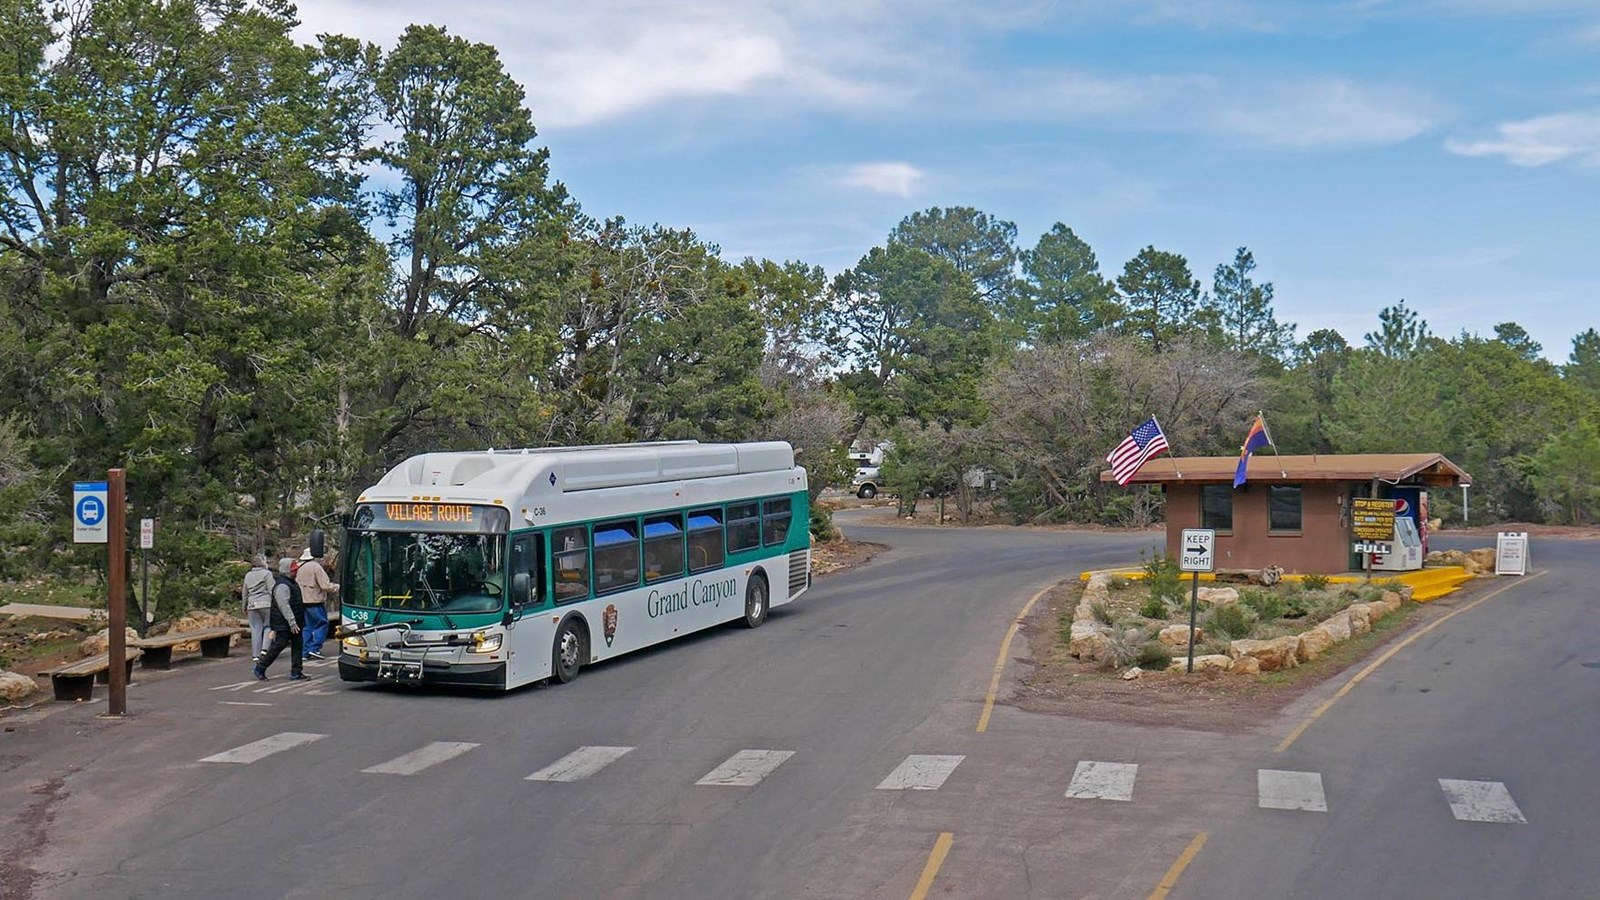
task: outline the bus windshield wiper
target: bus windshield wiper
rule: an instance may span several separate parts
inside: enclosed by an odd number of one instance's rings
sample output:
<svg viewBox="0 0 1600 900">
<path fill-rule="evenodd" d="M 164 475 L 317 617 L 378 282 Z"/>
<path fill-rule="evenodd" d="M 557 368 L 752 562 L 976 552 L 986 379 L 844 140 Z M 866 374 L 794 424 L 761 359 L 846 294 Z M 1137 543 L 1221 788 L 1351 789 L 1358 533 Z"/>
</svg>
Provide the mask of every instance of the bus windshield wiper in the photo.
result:
<svg viewBox="0 0 1600 900">
<path fill-rule="evenodd" d="M 424 576 L 417 580 L 423 588 L 428 599 L 441 616 L 447 627 L 451 629 L 458 628 L 445 610 L 443 602 L 439 598 L 439 593 Z"/>
</svg>

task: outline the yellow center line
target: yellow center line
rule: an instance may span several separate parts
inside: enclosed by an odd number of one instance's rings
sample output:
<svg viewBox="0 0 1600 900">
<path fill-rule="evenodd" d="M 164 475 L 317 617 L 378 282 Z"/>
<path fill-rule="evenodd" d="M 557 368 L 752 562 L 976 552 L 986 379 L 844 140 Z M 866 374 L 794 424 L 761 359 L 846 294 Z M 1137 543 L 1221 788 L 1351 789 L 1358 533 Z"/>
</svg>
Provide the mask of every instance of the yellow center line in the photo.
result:
<svg viewBox="0 0 1600 900">
<path fill-rule="evenodd" d="M 1200 832 L 1194 837 L 1186 848 L 1168 870 L 1162 880 L 1153 892 L 1149 895 L 1148 900 L 1163 900 L 1175 885 L 1179 877 L 1205 844 L 1208 836 L 1206 832 Z"/>
<path fill-rule="evenodd" d="M 953 842 L 953 833 L 943 831 L 937 839 L 919 880 L 911 895 L 909 900 L 924 900 L 931 888 L 934 880 Z"/>
<path fill-rule="evenodd" d="M 979 722 L 976 729 L 977 733 L 985 733 L 990 719 L 998 692 L 1004 667 L 1009 654 L 1009 648 L 1022 623 L 1035 603 L 1047 592 L 1051 589 L 1052 585 L 1041 589 L 1030 598 L 1015 618 L 1005 636 L 993 670 L 991 681 Z"/>
<path fill-rule="evenodd" d="M 1548 570 L 1542 570 L 1498 589 L 1466 605 L 1443 616 L 1404 639 L 1362 669 L 1340 688 L 1334 695 L 1311 712 L 1276 748 L 1277 752 L 1285 751 L 1319 718 L 1338 700 L 1390 658 L 1426 634 L 1453 618 L 1505 592 L 1546 574 Z"/>
</svg>

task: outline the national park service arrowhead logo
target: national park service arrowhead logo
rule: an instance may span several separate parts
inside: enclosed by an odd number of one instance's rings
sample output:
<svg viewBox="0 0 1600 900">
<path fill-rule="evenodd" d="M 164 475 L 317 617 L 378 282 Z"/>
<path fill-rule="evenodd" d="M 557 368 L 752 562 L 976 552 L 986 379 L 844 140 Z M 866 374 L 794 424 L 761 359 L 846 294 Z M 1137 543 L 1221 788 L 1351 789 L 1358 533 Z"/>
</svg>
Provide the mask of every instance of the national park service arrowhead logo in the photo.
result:
<svg viewBox="0 0 1600 900">
<path fill-rule="evenodd" d="M 616 633 L 618 619 L 618 610 L 614 604 L 608 604 L 603 613 L 603 633 L 607 647 L 611 647 Z"/>
</svg>

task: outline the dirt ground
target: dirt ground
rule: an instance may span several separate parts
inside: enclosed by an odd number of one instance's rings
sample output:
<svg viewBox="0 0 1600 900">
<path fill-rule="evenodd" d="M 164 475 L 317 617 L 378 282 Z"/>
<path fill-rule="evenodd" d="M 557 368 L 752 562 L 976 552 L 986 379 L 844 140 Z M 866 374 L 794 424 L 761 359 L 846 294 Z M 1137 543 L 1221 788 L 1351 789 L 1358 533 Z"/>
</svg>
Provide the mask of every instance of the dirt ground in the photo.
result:
<svg viewBox="0 0 1600 900">
<path fill-rule="evenodd" d="M 1075 579 L 1062 583 L 1046 595 L 1024 623 L 1023 634 L 1029 642 L 1032 661 L 1008 703 L 1032 712 L 1108 721 L 1187 728 L 1225 733 L 1243 732 L 1271 720 L 1287 704 L 1318 685 L 1373 657 L 1378 649 L 1422 623 L 1436 618 L 1481 592 L 1484 581 L 1470 582 L 1456 593 L 1428 604 L 1407 604 L 1400 612 L 1376 622 L 1373 632 L 1338 645 L 1316 661 L 1290 670 L 1249 677 L 1217 672 L 1187 674 L 1147 673 L 1131 681 L 1070 657 L 1061 635 L 1061 616 L 1075 608 L 1083 586 Z"/>
<path fill-rule="evenodd" d="M 52 618 L 0 616 L 0 670 L 8 670 L 31 675 L 59 664 L 79 658 L 78 646 L 92 631 L 102 627 L 98 622 L 93 630 L 86 623 Z"/>
<path fill-rule="evenodd" d="M 817 577 L 822 577 L 839 571 L 843 571 L 864 564 L 888 548 L 880 544 L 842 539 L 837 541 L 815 544 L 812 549 L 812 572 Z"/>
</svg>

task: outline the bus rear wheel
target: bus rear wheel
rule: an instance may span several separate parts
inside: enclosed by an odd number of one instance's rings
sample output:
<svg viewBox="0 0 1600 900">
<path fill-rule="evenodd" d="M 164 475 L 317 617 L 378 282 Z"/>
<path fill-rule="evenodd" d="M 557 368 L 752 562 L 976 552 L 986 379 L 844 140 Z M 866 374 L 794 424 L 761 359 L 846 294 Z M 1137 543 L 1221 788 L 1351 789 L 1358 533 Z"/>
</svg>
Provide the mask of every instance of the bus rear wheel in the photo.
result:
<svg viewBox="0 0 1600 900">
<path fill-rule="evenodd" d="M 587 654 L 587 641 L 584 629 L 573 620 L 569 618 L 561 624 L 556 634 L 553 647 L 552 666 L 552 676 L 559 683 L 569 683 L 577 677 Z"/>
<path fill-rule="evenodd" d="M 761 626 L 766 620 L 770 604 L 769 588 L 765 577 L 759 574 L 752 577 L 748 583 L 744 619 L 746 626 L 753 629 Z"/>
</svg>

